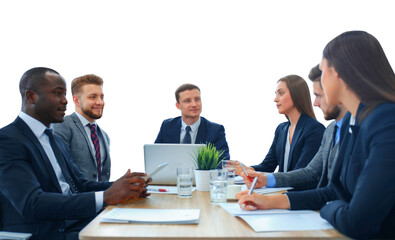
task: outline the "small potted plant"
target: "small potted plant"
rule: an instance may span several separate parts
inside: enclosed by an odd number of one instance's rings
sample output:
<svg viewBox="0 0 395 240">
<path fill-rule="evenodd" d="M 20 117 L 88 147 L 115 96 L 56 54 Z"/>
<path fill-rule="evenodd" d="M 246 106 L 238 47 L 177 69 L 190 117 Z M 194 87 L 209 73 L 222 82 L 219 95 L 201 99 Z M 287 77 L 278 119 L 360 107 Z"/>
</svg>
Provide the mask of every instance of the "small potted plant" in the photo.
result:
<svg viewBox="0 0 395 240">
<path fill-rule="evenodd" d="M 195 157 L 195 162 L 196 168 L 195 173 L 196 187 L 198 191 L 210 191 L 210 170 L 215 169 L 219 166 L 224 158 L 220 159 L 224 152 L 224 150 L 219 151 L 212 143 L 209 143 L 205 146 L 200 148 L 197 153 Z"/>
</svg>

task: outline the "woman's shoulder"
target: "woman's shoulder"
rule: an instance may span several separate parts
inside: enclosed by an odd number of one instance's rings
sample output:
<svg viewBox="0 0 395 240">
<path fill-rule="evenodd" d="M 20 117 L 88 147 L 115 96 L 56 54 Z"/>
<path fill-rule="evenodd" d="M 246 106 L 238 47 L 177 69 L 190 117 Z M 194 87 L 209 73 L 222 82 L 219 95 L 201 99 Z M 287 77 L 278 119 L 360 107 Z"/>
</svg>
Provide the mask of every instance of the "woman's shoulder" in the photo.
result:
<svg viewBox="0 0 395 240">
<path fill-rule="evenodd" d="M 378 105 L 377 105 L 365 119 L 362 123 L 367 122 L 364 124 L 368 125 L 366 124 L 372 125 L 370 124 L 377 125 L 382 124 L 388 122 L 386 123 L 391 123 L 395 124 L 395 103 L 383 103 Z"/>
<path fill-rule="evenodd" d="M 318 128 L 324 130 L 325 128 L 325 126 L 317 120 L 307 115 L 303 114 L 302 113 L 300 119 L 304 122 L 307 127 L 316 128 Z"/>
</svg>

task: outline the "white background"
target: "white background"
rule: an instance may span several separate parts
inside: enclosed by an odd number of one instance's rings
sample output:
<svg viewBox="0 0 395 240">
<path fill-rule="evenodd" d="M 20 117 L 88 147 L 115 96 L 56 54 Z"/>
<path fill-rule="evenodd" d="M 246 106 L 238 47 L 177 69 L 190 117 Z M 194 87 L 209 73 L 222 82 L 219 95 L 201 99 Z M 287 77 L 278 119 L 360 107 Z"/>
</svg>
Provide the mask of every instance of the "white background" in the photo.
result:
<svg viewBox="0 0 395 240">
<path fill-rule="evenodd" d="M 201 89 L 203 108 L 202 116 L 210 120 L 224 125 L 232 159 L 243 161 L 247 165 L 257 164 L 264 158 L 272 141 L 276 126 L 287 119 L 278 113 L 273 100 L 277 80 L 285 75 L 297 74 L 305 78 L 311 88 L 311 83 L 307 77 L 309 70 L 320 61 L 323 48 L 332 38 L 347 30 L 366 30 L 378 38 L 391 62 L 395 60 L 394 5 L 391 1 L 317 1 L 281 1 L 277 0 L 261 1 L 204 1 L 130 1 L 101 1 L 97 0 L 81 1 L 13 1 L 0 2 L 0 101 L 1 107 L 0 128 L 14 120 L 20 110 L 21 103 L 18 88 L 19 79 L 25 71 L 33 67 L 42 66 L 53 68 L 62 74 L 67 82 L 69 90 L 72 78 L 91 73 L 103 77 L 106 104 L 103 118 L 97 122 L 111 136 L 112 180 L 118 179 L 129 167 L 134 171 L 144 171 L 143 144 L 153 143 L 163 120 L 180 114 L 175 105 L 174 91 L 180 85 L 187 82 L 197 84 Z M 317 119 L 326 125 L 321 111 L 315 107 Z M 68 92 L 69 104 L 67 114 L 71 114 L 75 109 Z"/>
</svg>

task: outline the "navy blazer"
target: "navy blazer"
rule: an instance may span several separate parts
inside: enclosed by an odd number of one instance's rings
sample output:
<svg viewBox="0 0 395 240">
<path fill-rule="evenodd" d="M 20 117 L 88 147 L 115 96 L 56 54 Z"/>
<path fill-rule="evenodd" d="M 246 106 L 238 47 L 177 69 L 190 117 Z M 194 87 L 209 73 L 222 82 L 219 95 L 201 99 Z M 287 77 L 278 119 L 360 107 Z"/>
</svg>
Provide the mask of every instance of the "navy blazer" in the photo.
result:
<svg viewBox="0 0 395 240">
<path fill-rule="evenodd" d="M 96 216 L 95 191 L 101 191 L 107 189 L 112 183 L 95 182 L 86 180 L 72 160 L 63 141 L 55 136 L 55 140 L 63 155 L 71 177 L 79 193 L 75 194 L 63 194 L 51 164 L 40 142 L 24 121 L 18 117 L 14 122 L 0 130 L 0 206 L 2 229 L 8 231 L 33 233 L 32 239 L 64 239 L 69 238 L 66 220 L 87 220 Z"/>
<path fill-rule="evenodd" d="M 301 115 L 296 126 L 289 152 L 288 171 L 306 167 L 318 151 L 323 135 L 325 128 L 321 123 L 305 114 L 301 114 Z M 284 172 L 284 164 L 285 146 L 287 139 L 288 130 L 290 125 L 290 121 L 279 124 L 276 130 L 274 139 L 268 153 L 262 163 L 252 166 L 256 171 L 269 172 L 273 172 L 279 165 L 279 172 Z"/>
<path fill-rule="evenodd" d="M 364 105 L 360 105 L 357 115 L 355 125 L 347 125 L 341 145 L 337 161 L 334 168 L 329 187 L 320 190 L 298 198 L 294 205 L 296 209 L 301 209 L 307 200 L 317 202 L 313 205 L 322 207 L 320 214 L 340 232 L 350 237 L 359 239 L 366 238 L 394 238 L 395 234 L 395 137 L 395 103 L 386 103 L 378 105 L 360 124 L 358 118 L 359 114 Z"/>
<path fill-rule="evenodd" d="M 200 117 L 201 121 L 198 131 L 195 143 L 200 144 L 212 143 L 218 150 L 223 150 L 224 152 L 222 156 L 226 159 L 230 159 L 229 150 L 225 135 L 225 131 L 224 126 L 213 122 L 209 121 L 203 117 Z M 154 143 L 180 143 L 181 125 L 181 117 L 172 118 L 164 120 L 161 126 L 160 130 L 156 139 Z"/>
</svg>

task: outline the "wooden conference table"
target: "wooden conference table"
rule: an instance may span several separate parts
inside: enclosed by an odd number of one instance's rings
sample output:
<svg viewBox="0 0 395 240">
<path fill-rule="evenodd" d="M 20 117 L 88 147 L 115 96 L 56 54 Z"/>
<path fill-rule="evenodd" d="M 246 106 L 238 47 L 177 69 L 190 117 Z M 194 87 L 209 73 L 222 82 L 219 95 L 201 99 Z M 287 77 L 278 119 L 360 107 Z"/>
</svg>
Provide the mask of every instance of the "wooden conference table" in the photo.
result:
<svg viewBox="0 0 395 240">
<path fill-rule="evenodd" d="M 80 232 L 79 236 L 80 240 L 121 239 L 202 239 L 206 240 L 213 239 L 233 239 L 282 238 L 286 239 L 307 238 L 328 238 L 347 239 L 336 230 L 302 231 L 274 232 L 263 232 L 257 233 L 246 223 L 240 218 L 234 217 L 225 211 L 221 207 L 210 204 L 210 196 L 209 192 L 200 192 L 194 191 L 191 199 L 186 199 L 178 198 L 177 195 L 171 195 L 151 194 L 150 198 L 133 201 L 129 204 L 117 206 L 109 206 Z M 100 223 L 101 215 L 115 207 L 138 208 L 144 208 L 159 209 L 164 208 L 177 209 L 200 209 L 200 220 L 199 224 L 189 225 L 150 224 Z"/>
</svg>

